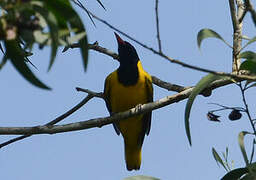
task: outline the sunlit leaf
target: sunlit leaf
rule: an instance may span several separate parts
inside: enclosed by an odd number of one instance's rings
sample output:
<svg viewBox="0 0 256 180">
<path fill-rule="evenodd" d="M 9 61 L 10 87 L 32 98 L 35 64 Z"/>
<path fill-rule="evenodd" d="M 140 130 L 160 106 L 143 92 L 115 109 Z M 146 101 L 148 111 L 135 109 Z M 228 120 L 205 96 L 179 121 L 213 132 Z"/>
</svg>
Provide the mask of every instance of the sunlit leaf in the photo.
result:
<svg viewBox="0 0 256 180">
<path fill-rule="evenodd" d="M 14 66 L 23 77 L 31 83 L 36 86 L 44 89 L 48 89 L 49 90 L 50 88 L 41 82 L 32 72 L 26 64 L 25 61 L 24 54 L 21 48 L 17 42 L 16 40 L 9 40 L 11 41 L 6 40 L 8 41 L 4 41 L 7 57 L 11 61 Z"/>
<path fill-rule="evenodd" d="M 238 138 L 239 146 L 243 156 L 246 166 L 250 165 L 249 164 L 249 162 L 247 154 L 245 150 L 244 143 L 244 136 L 247 134 L 251 134 L 251 133 L 244 131 L 243 131 L 239 133 Z"/>
<path fill-rule="evenodd" d="M 202 41 L 207 38 L 216 38 L 222 41 L 230 47 L 230 45 L 216 32 L 210 29 L 203 29 L 199 31 L 197 35 L 197 44 L 199 48 L 200 49 Z"/>
<path fill-rule="evenodd" d="M 161 180 L 159 178 L 151 177 L 150 176 L 138 175 L 139 176 L 134 176 L 128 177 L 122 180 Z"/>
<path fill-rule="evenodd" d="M 212 148 L 212 153 L 214 158 L 217 163 L 218 166 L 220 163 L 227 172 L 228 170 L 225 165 L 223 161 L 215 149 L 216 148 Z"/>
<path fill-rule="evenodd" d="M 46 44 L 46 43 L 49 39 L 49 33 L 42 33 L 41 31 L 37 30 L 33 32 L 33 36 L 34 36 L 36 42 L 40 44 Z M 50 46 L 50 43 L 49 44 Z"/>
<path fill-rule="evenodd" d="M 190 145 L 192 144 L 191 139 L 190 129 L 189 122 L 189 118 L 192 105 L 196 96 L 203 90 L 211 83 L 216 80 L 225 77 L 221 77 L 213 74 L 208 74 L 208 75 L 202 78 L 196 85 L 193 89 L 193 90 L 190 95 L 186 104 L 185 113 L 185 124 L 186 134 L 188 138 Z"/>
<path fill-rule="evenodd" d="M 239 168 L 235 169 L 227 173 L 221 180 L 238 180 L 240 177 L 249 172 L 248 168 Z"/>
<path fill-rule="evenodd" d="M 54 15 L 46 9 L 45 8 L 40 6 L 34 5 L 33 7 L 35 11 L 36 11 L 42 15 L 42 16 L 46 21 L 49 27 L 50 34 L 51 40 L 51 54 L 50 61 L 48 69 L 49 71 L 53 64 L 57 53 L 58 45 L 58 23 Z"/>
<path fill-rule="evenodd" d="M 226 147 L 226 159 L 228 158 L 228 154 L 229 150 L 228 152 L 228 147 Z"/>
<path fill-rule="evenodd" d="M 80 32 L 82 33 L 79 33 L 75 35 L 68 38 L 68 42 L 69 44 L 73 44 L 77 42 L 81 39 L 85 37 L 86 35 L 86 33 L 84 32 Z"/>
</svg>

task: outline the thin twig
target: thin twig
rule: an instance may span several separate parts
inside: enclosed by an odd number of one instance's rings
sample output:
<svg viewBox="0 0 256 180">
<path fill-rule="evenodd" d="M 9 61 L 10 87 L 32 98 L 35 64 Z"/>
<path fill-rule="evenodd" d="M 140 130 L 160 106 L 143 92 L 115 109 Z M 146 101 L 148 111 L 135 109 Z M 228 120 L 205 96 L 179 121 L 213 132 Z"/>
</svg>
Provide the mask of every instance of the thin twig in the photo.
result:
<svg viewBox="0 0 256 180">
<path fill-rule="evenodd" d="M 96 51 L 107 55 L 112 57 L 113 59 L 117 59 L 119 58 L 117 53 L 116 53 L 105 48 L 98 45 L 98 44 L 97 40 L 96 42 L 92 44 L 88 44 L 88 49 L 91 49 Z M 77 43 L 73 43 L 75 44 L 72 44 L 68 46 L 65 47 L 62 52 L 64 52 L 68 50 L 70 48 L 80 48 L 80 45 Z"/>
<path fill-rule="evenodd" d="M 226 106 L 216 103 L 207 103 L 209 104 L 216 105 L 222 107 L 222 109 L 214 110 L 210 111 L 213 112 L 220 111 L 226 109 L 233 109 L 234 110 L 235 109 L 240 111 L 245 112 L 245 109 L 241 107 L 230 107 Z"/>
<path fill-rule="evenodd" d="M 88 95 L 84 98 L 84 99 L 71 109 L 69 110 L 65 113 L 58 117 L 52 121 L 49 122 L 44 125 L 46 126 L 50 126 L 55 124 L 59 122 L 67 117 L 79 109 L 91 99 L 95 96 L 92 95 L 90 94 Z M 0 148 L 1 148 L 10 144 L 26 138 L 31 136 L 31 134 L 27 134 L 29 135 L 25 135 L 18 137 L 14 138 L 10 140 L 0 144 Z"/>
<path fill-rule="evenodd" d="M 76 90 L 79 91 L 84 92 L 93 96 L 94 97 L 103 98 L 104 100 L 104 96 L 103 93 L 100 93 L 92 91 L 88 89 L 84 89 L 79 87 L 76 87 Z"/>
<path fill-rule="evenodd" d="M 189 88 L 192 88 L 190 87 L 186 87 L 174 84 L 167 82 L 164 81 L 160 79 L 155 76 L 151 76 L 152 78 L 153 83 L 156 85 L 169 91 L 181 92 Z"/>
<path fill-rule="evenodd" d="M 256 27 L 256 11 L 254 9 L 252 4 L 250 0 L 245 0 L 245 5 L 247 10 L 250 11 L 251 15 L 252 18 L 255 25 Z"/>
<path fill-rule="evenodd" d="M 162 52 L 161 42 L 160 35 L 159 24 L 159 20 L 158 15 L 159 17 L 158 8 L 159 0 L 156 0 L 155 3 L 155 8 L 156 20 L 156 24 L 157 38 L 158 42 L 159 52 Z"/>
<path fill-rule="evenodd" d="M 245 90 L 242 86 L 242 83 L 237 84 L 239 85 L 241 91 L 242 97 L 242 98 L 244 105 L 245 112 L 247 115 L 251 125 L 254 133 L 253 133 L 255 136 L 256 138 L 256 129 L 254 125 L 254 123 L 249 110 L 249 107 L 246 100 L 245 94 Z"/>
<path fill-rule="evenodd" d="M 154 84 L 169 91 L 180 92 L 192 87 L 193 86 L 187 87 L 186 87 L 175 84 L 170 83 L 162 80 L 156 77 L 157 76 L 152 76 L 152 80 L 153 84 Z M 89 44 L 89 49 L 95 50 L 96 51 L 107 55 L 113 58 L 114 59 L 119 59 L 118 54 L 103 47 L 99 46 L 97 42 L 96 42 L 92 44 Z M 212 87 L 218 88 L 226 85 L 234 83 L 230 78 L 225 78 L 227 79 L 222 79 L 212 83 Z M 77 44 L 72 44 L 68 47 L 73 48 L 79 48 L 79 45 Z M 205 96 L 208 96 L 206 92 L 208 90 L 204 90 L 201 94 Z M 238 82 L 244 80 L 242 79 L 236 79 Z M 63 50 L 65 51 L 69 48 L 67 47 Z"/>
<path fill-rule="evenodd" d="M 144 44 L 127 34 L 118 29 L 104 20 L 98 17 L 88 10 L 87 10 L 91 15 L 94 18 L 106 25 L 110 28 L 123 35 L 131 40 L 135 42 L 146 49 L 147 49 L 158 55 L 163 58 L 171 62 L 182 66 L 188 68 L 203 72 L 210 73 L 221 76 L 226 76 L 234 78 L 237 80 L 247 80 L 256 81 L 256 76 L 254 75 L 239 75 L 222 72 L 218 72 L 204 68 L 199 67 L 184 63 L 179 60 L 171 58 L 163 53 L 156 50 L 155 49 Z"/>
<path fill-rule="evenodd" d="M 94 26 L 96 27 L 96 25 L 92 18 L 90 14 L 80 1 L 75 2 L 77 1 L 76 0 L 72 0 L 73 4 L 74 3 L 85 11 L 90 19 Z M 104 7 L 104 9 L 105 9 L 105 8 Z"/>
</svg>

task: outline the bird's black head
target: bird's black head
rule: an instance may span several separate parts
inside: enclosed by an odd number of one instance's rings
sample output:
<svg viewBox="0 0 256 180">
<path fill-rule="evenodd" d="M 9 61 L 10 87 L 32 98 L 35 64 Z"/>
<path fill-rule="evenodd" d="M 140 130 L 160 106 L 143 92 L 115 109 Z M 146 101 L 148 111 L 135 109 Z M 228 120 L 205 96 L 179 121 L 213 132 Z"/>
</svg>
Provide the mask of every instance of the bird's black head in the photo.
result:
<svg viewBox="0 0 256 180">
<path fill-rule="evenodd" d="M 138 54 L 137 53 L 135 49 L 129 42 L 125 41 L 124 41 L 120 38 L 118 34 L 115 33 L 116 38 L 118 43 L 118 49 L 119 59 L 120 65 L 137 65 L 137 63 L 139 60 Z"/>
<path fill-rule="evenodd" d="M 119 59 L 120 65 L 117 71 L 118 75 L 118 79 L 120 83 L 126 86 L 133 85 L 137 83 L 139 75 L 137 64 L 138 64 L 139 58 L 137 53 L 134 47 L 129 43 L 125 41 L 124 41 L 115 33 L 116 38 L 118 43 L 118 47 Z"/>
</svg>

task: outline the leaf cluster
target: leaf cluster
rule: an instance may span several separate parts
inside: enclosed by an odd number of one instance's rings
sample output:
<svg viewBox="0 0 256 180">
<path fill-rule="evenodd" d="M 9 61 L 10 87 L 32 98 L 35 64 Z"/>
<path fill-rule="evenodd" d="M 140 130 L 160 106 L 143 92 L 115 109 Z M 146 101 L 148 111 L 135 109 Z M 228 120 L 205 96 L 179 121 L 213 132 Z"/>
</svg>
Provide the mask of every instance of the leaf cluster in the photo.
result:
<svg viewBox="0 0 256 180">
<path fill-rule="evenodd" d="M 51 46 L 50 62 L 49 63 L 48 70 L 50 70 L 56 57 L 57 51 L 60 46 L 66 46 L 75 42 L 78 42 L 82 56 L 84 68 L 86 70 L 88 59 L 88 45 L 87 38 L 84 26 L 80 18 L 77 13 L 73 8 L 68 0 L 2 0 L 0 3 L 0 42 L 1 40 L 0 48 L 4 55 L 0 64 L 0 70 L 8 60 L 12 63 L 18 72 L 27 80 L 35 86 L 45 89 L 50 89 L 49 87 L 39 80 L 31 70 L 27 64 L 29 61 L 28 57 L 32 55 L 32 51 L 34 44 L 38 44 L 40 49 L 46 46 Z"/>
</svg>

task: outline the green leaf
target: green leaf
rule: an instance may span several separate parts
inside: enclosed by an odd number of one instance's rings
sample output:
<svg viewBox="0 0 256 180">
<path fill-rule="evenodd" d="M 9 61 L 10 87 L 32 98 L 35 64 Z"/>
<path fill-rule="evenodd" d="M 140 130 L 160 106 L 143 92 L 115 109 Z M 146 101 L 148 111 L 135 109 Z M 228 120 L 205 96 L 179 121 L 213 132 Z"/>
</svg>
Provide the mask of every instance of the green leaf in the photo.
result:
<svg viewBox="0 0 256 180">
<path fill-rule="evenodd" d="M 44 0 L 45 5 L 49 12 L 50 11 L 54 15 L 58 23 L 58 27 L 61 29 L 68 29 L 68 24 L 67 26 L 68 21 L 72 16 L 72 9 L 73 11 L 71 4 L 70 6 L 69 0 L 57 0 L 53 1 L 49 0 Z"/>
<path fill-rule="evenodd" d="M 218 166 L 219 164 L 219 163 L 223 166 L 226 171 L 228 171 L 228 170 L 225 165 L 223 161 L 215 149 L 216 148 L 212 148 L 212 153 L 215 160 Z"/>
<path fill-rule="evenodd" d="M 248 167 L 249 171 L 253 173 L 256 173 L 256 162 L 249 164 Z"/>
<path fill-rule="evenodd" d="M 50 88 L 41 82 L 32 72 L 26 64 L 25 62 L 25 58 L 24 53 L 20 46 L 19 45 L 16 40 L 9 40 L 5 41 L 4 40 L 4 44 L 6 49 L 7 58 L 10 59 L 10 60 L 14 66 L 23 77 L 31 83 L 36 86 L 45 89 L 50 90 Z"/>
<path fill-rule="evenodd" d="M 72 7 L 69 1 L 70 0 L 53 0 L 55 1 L 49 0 L 45 0 L 46 3 L 48 7 L 54 11 L 56 16 L 60 16 L 64 18 L 65 18 L 66 21 L 68 21 L 72 29 L 77 29 L 77 32 L 74 34 L 78 34 L 82 32 L 86 32 L 83 24 L 80 18 L 76 12 Z M 79 40 L 80 51 L 82 55 L 83 62 L 84 68 L 86 71 L 88 60 L 88 42 L 86 34 L 82 39 Z"/>
<path fill-rule="evenodd" d="M 240 70 L 246 70 L 254 74 L 256 74 L 256 62 L 251 60 L 247 60 L 243 62 L 240 66 Z"/>
<path fill-rule="evenodd" d="M 239 179 L 240 180 L 255 180 L 256 178 L 255 174 L 251 173 L 247 173 L 246 175 Z"/>
<path fill-rule="evenodd" d="M 88 42 L 87 35 L 85 35 L 84 38 L 80 39 L 78 42 L 80 49 L 80 54 L 81 52 L 84 68 L 84 70 L 86 70 L 88 62 Z M 77 19 L 72 19 L 74 20 L 70 22 L 72 28 L 77 28 L 82 29 L 75 34 L 78 34 L 82 32 L 85 32 L 86 33 L 85 29 L 84 29 L 81 21 L 79 20 L 81 19 L 75 18 Z"/>
<path fill-rule="evenodd" d="M 50 34 L 51 40 L 51 54 L 50 61 L 48 69 L 48 71 L 50 70 L 53 64 L 57 53 L 58 45 L 58 36 L 59 38 L 58 31 L 58 23 L 54 15 L 45 8 L 37 5 L 34 5 L 33 7 L 35 11 L 36 11 L 44 18 L 47 23 L 49 27 Z"/>
<path fill-rule="evenodd" d="M 191 141 L 191 137 L 189 123 L 189 118 L 192 105 L 196 96 L 203 90 L 211 83 L 216 80 L 225 77 L 221 77 L 213 74 L 208 74 L 208 75 L 202 78 L 196 85 L 193 89 L 193 90 L 190 95 L 186 104 L 185 113 L 185 124 L 186 134 L 188 138 L 190 145 L 192 145 Z"/>
<path fill-rule="evenodd" d="M 238 180 L 240 177 L 249 172 L 248 168 L 239 168 L 235 169 L 227 173 L 221 180 Z"/>
<path fill-rule="evenodd" d="M 202 41 L 207 38 L 215 38 L 219 39 L 224 42 L 224 43 L 230 47 L 231 47 L 219 34 L 214 31 L 210 29 L 205 28 L 205 29 L 200 30 L 197 35 L 197 44 L 199 49 L 200 49 Z"/>
<path fill-rule="evenodd" d="M 247 51 L 240 53 L 238 57 L 239 58 L 241 58 L 254 61 L 256 62 L 256 53 L 255 53 L 251 51 Z"/>
<path fill-rule="evenodd" d="M 243 131 L 239 133 L 238 138 L 239 146 L 243 156 L 246 166 L 250 165 L 249 164 L 249 162 L 247 154 L 245 150 L 244 143 L 244 136 L 247 134 L 251 134 L 251 133 L 244 131 Z"/>
<path fill-rule="evenodd" d="M 44 44 L 51 45 L 49 44 L 51 43 L 47 44 L 48 42 L 49 37 L 49 33 L 44 33 L 41 31 L 37 30 L 35 31 L 34 31 L 33 35 L 35 39 L 35 43 L 36 42 L 40 44 Z"/>
<path fill-rule="evenodd" d="M 139 176 L 134 176 L 128 177 L 122 180 L 161 180 L 159 178 L 151 177 L 150 176 L 138 175 Z"/>
<path fill-rule="evenodd" d="M 68 39 L 68 43 L 70 44 L 74 44 L 75 43 L 86 36 L 86 33 L 84 32 L 80 32 L 82 33 L 79 33 L 73 36 L 66 38 Z"/>
<path fill-rule="evenodd" d="M 254 151 L 255 147 L 256 142 L 254 138 L 253 140 L 252 149 L 250 160 L 250 164 L 251 164 L 253 160 L 254 153 L 255 149 Z"/>
</svg>

